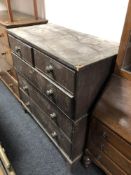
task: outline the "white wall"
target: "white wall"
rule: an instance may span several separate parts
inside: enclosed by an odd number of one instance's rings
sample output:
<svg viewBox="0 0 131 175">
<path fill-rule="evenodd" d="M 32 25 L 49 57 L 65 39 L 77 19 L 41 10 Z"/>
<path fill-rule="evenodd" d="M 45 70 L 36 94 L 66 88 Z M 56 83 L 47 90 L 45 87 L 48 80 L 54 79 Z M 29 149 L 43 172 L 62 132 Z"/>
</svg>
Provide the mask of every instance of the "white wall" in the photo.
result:
<svg viewBox="0 0 131 175">
<path fill-rule="evenodd" d="M 109 40 L 118 41 L 120 40 L 122 30 L 124 22 L 126 12 L 127 8 L 128 0 L 45 0 L 46 9 L 46 13 L 47 19 L 52 22 L 61 25 L 86 33 L 89 33 Z"/>
<path fill-rule="evenodd" d="M 119 43 L 124 22 L 126 12 L 127 8 L 128 0 L 45 0 L 46 12 L 46 17 L 49 21 L 50 22 L 70 28 L 79 31 L 92 34 L 109 40 L 118 41 Z M 10 1 L 13 3 L 13 8 L 30 14 L 33 12 L 32 0 L 14 0 Z M 44 5 L 44 0 L 38 0 L 39 8 L 39 16 L 44 18 L 44 11 L 43 13 Z"/>
</svg>

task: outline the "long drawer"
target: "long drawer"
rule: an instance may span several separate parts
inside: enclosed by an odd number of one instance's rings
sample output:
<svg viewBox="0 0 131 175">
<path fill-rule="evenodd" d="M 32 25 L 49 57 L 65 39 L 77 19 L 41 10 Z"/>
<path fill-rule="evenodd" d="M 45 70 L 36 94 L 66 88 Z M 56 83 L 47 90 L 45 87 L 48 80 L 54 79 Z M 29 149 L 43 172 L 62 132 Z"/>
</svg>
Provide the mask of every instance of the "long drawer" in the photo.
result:
<svg viewBox="0 0 131 175">
<path fill-rule="evenodd" d="M 82 119 L 77 122 L 74 122 L 68 118 L 65 114 L 58 109 L 55 105 L 51 104 L 49 100 L 45 97 L 41 97 L 40 93 L 32 86 L 19 74 L 18 73 L 19 87 L 22 89 L 26 92 L 26 94 L 32 98 L 42 111 L 43 112 L 47 114 L 55 125 L 62 129 L 63 131 L 68 137 L 71 141 L 75 143 L 76 146 L 75 150 L 77 149 L 81 149 L 82 151 L 82 147 L 81 147 L 84 143 L 85 134 L 86 132 L 86 128 L 85 130 L 87 123 L 87 117 L 82 118 Z M 80 142 L 81 144 L 81 145 L 79 144 Z"/>
<path fill-rule="evenodd" d="M 96 119 L 94 117 L 93 120 L 91 122 L 89 135 L 88 142 L 88 147 L 89 151 L 92 147 L 91 144 L 96 145 L 97 145 L 97 149 L 98 149 L 105 154 L 116 164 L 123 170 L 124 170 L 125 173 L 130 174 L 131 172 L 131 162 L 130 158 L 131 154 L 131 145 L 126 143 L 126 142 L 121 139 L 120 137 L 115 134 L 105 126 Z M 123 151 L 121 152 L 119 148 L 120 146 L 121 144 L 123 147 Z"/>
<path fill-rule="evenodd" d="M 44 128 L 49 135 L 53 141 L 54 142 L 59 146 L 62 151 L 64 151 L 69 159 L 73 161 L 75 159 L 81 155 L 83 150 L 81 149 L 74 149 L 74 144 L 76 143 L 72 143 L 62 131 L 62 130 L 53 123 L 50 117 L 48 117 L 46 113 L 44 113 L 34 101 L 28 96 L 27 95 L 21 88 L 20 91 L 20 96 L 22 100 L 27 107 L 40 123 Z"/>
<path fill-rule="evenodd" d="M 19 58 L 15 55 L 13 53 L 13 58 L 15 69 L 16 67 L 17 72 L 21 73 L 28 81 L 40 91 L 42 95 L 46 96 L 52 102 L 56 105 L 66 114 L 70 117 L 72 117 L 74 111 L 73 106 L 74 100 L 74 96 L 73 96 L 58 86 L 52 81 L 45 76 L 40 73 L 35 69 L 33 68 L 28 64 Z"/>
<path fill-rule="evenodd" d="M 10 35 L 9 36 L 9 43 L 11 48 L 13 52 L 24 60 L 28 62 L 29 64 L 33 65 L 33 51 L 32 47 L 31 47 L 28 45 L 27 45 L 14 37 Z"/>
<path fill-rule="evenodd" d="M 34 63 L 36 68 L 45 74 L 50 78 L 56 82 L 61 86 L 64 88 L 65 88 L 71 92 L 74 93 L 75 81 L 75 71 L 72 70 L 68 68 L 62 64 L 43 53 L 35 49 L 34 50 Z"/>
</svg>

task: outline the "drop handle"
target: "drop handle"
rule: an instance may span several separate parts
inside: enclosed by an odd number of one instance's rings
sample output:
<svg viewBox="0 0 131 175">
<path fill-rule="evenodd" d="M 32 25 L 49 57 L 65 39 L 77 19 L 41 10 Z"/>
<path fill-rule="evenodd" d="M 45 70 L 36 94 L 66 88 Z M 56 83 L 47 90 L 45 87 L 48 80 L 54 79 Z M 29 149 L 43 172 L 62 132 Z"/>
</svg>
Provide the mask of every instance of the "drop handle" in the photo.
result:
<svg viewBox="0 0 131 175">
<path fill-rule="evenodd" d="M 51 133 L 52 138 L 56 138 L 57 137 L 57 133 L 55 131 Z"/>
<path fill-rule="evenodd" d="M 46 95 L 49 96 L 53 95 L 53 91 L 54 90 L 50 89 L 46 91 Z"/>
<path fill-rule="evenodd" d="M 48 66 L 47 65 L 45 69 L 47 73 L 49 73 L 53 71 L 53 66 L 51 65 Z"/>
<path fill-rule="evenodd" d="M 17 46 L 15 46 L 15 52 L 17 53 L 21 52 L 21 48 Z"/>
<path fill-rule="evenodd" d="M 56 119 L 57 115 L 56 117 L 56 113 L 51 113 L 50 115 L 51 119 Z"/>
</svg>

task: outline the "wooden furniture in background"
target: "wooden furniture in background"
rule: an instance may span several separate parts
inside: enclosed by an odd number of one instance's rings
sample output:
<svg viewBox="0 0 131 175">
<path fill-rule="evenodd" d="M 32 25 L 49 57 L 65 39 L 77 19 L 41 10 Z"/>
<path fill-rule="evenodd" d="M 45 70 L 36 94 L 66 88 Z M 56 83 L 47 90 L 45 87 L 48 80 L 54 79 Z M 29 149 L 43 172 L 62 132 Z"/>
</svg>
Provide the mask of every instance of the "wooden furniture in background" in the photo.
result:
<svg viewBox="0 0 131 175">
<path fill-rule="evenodd" d="M 51 24 L 39 25 L 22 28 L 9 29 L 9 40 L 12 51 L 14 66 L 17 72 L 19 83 L 20 96 L 25 105 L 29 110 L 32 115 L 53 142 L 71 165 L 80 159 L 82 155 L 85 141 L 85 135 L 87 127 L 87 122 L 88 114 L 100 90 L 113 69 L 118 49 L 118 45 L 107 41 L 101 40 L 96 37 L 84 34 Z"/>
<path fill-rule="evenodd" d="M 47 20 L 38 18 L 37 0 L 33 0 L 34 10 L 34 16 L 28 15 L 21 12 L 16 11 L 12 10 L 11 5 L 11 1 L 9 0 L 5 0 L 6 6 L 7 6 L 7 10 L 0 11 L 0 73 L 1 79 L 13 93 L 17 98 L 19 95 L 17 78 L 13 67 L 13 63 L 10 48 L 8 40 L 7 31 L 8 28 L 17 27 L 23 26 L 40 24 L 47 23 Z"/>
<path fill-rule="evenodd" d="M 108 175 L 119 175 L 117 174 L 126 175 L 130 175 L 131 171 L 131 82 L 125 79 L 114 74 L 111 78 L 106 87 L 102 96 L 98 102 L 92 115 L 90 119 L 90 126 L 88 139 L 86 149 L 85 164 L 89 165 L 88 164 L 90 158 L 94 162 L 105 171 Z"/>
<path fill-rule="evenodd" d="M 131 80 L 131 19 L 130 21 L 131 17 L 131 0 L 129 0 L 129 1 L 126 17 L 124 26 L 122 35 L 121 39 L 120 46 L 117 59 L 116 64 L 116 68 L 115 72 L 121 76 L 129 80 Z"/>
<path fill-rule="evenodd" d="M 6 155 L 4 148 L 0 145 L 0 175 L 15 175 L 15 173 Z"/>
</svg>

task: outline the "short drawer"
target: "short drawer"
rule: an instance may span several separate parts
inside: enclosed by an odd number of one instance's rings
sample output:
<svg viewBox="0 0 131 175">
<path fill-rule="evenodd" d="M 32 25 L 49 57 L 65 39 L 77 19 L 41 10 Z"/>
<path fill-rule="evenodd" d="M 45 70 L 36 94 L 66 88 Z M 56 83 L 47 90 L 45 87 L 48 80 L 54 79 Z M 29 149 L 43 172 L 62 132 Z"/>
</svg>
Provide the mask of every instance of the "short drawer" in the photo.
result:
<svg viewBox="0 0 131 175">
<path fill-rule="evenodd" d="M 114 135 L 114 134 L 110 132 L 112 131 L 108 131 L 108 127 L 107 129 L 105 125 L 104 127 L 100 122 L 95 119 L 93 119 L 91 123 L 90 128 L 88 142 L 88 150 L 92 141 L 92 144 L 97 145 L 97 148 L 102 152 L 108 156 L 112 161 L 120 167 L 128 174 L 130 174 L 131 170 L 131 160 L 127 159 L 130 157 L 126 157 L 125 154 L 123 156 L 123 151 L 122 153 L 119 149 L 117 141 L 118 141 L 119 137 L 115 139 Z M 127 149 L 131 151 L 131 145 L 128 146 L 130 147 L 123 147 L 123 150 L 127 148 Z M 128 152 L 129 156 L 130 156 L 131 152 Z M 116 144 L 114 145 L 114 139 Z M 122 142 L 120 143 L 124 146 Z M 109 137 L 109 139 L 106 138 Z"/>
<path fill-rule="evenodd" d="M 15 69 L 16 67 L 17 72 L 21 73 L 32 85 L 36 87 L 39 92 L 41 92 L 41 94 L 47 97 L 49 97 L 47 98 L 62 110 L 62 111 L 70 117 L 72 117 L 74 110 L 73 112 L 74 97 L 70 94 L 58 86 L 53 82 L 45 76 L 43 75 L 35 69 L 31 67 L 31 66 L 20 59 L 15 55 L 13 53 L 13 58 Z"/>
<path fill-rule="evenodd" d="M 56 82 L 64 88 L 68 90 L 73 93 L 74 92 L 75 80 L 75 71 L 72 70 L 68 68 L 62 64 L 48 56 L 43 53 L 39 52 L 41 51 L 34 50 L 34 57 L 35 67 L 39 70 L 44 73 L 50 78 Z"/>
<path fill-rule="evenodd" d="M 27 62 L 32 65 L 33 65 L 33 49 L 29 46 L 21 41 L 10 35 L 9 36 L 9 40 L 10 46 L 13 52 Z"/>
</svg>

